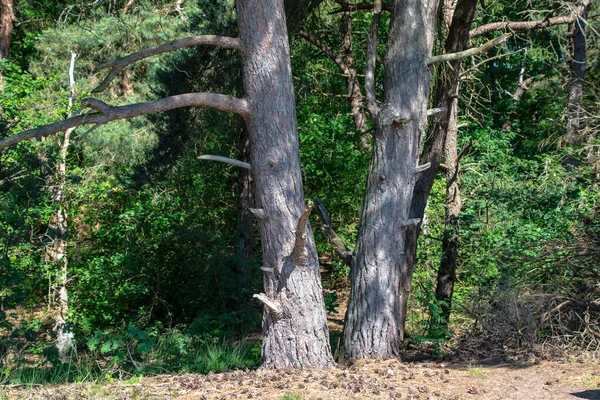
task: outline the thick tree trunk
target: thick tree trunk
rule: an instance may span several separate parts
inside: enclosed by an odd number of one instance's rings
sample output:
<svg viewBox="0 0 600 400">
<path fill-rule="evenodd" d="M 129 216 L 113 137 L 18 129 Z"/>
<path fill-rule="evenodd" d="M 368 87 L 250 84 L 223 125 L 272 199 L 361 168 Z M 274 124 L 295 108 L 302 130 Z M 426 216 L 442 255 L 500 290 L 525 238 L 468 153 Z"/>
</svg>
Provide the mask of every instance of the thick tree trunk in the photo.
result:
<svg viewBox="0 0 600 400">
<path fill-rule="evenodd" d="M 415 179 L 415 169 L 418 159 L 419 138 L 425 127 L 431 72 L 425 61 L 431 54 L 437 6 L 437 0 L 396 0 L 394 5 L 385 58 L 384 100 L 375 117 L 375 132 L 372 156 L 358 237 L 355 262 L 351 269 L 351 292 L 340 354 L 342 358 L 352 360 L 364 358 L 389 358 L 398 356 L 400 343 L 399 285 L 404 251 L 406 230 L 414 228 L 414 221 L 409 221 L 409 211 Z"/>
<path fill-rule="evenodd" d="M 430 192 L 436 177 L 442 157 L 448 124 L 453 108 L 452 104 L 457 103 L 461 60 L 457 60 L 439 65 L 440 70 L 435 85 L 434 107 L 445 106 L 445 111 L 433 117 L 430 123 L 425 141 L 424 149 L 421 156 L 421 163 L 431 162 L 431 167 L 417 175 L 410 207 L 410 217 L 422 221 Z M 468 48 L 469 32 L 477 2 L 476 0 L 458 0 L 455 10 L 452 14 L 452 20 L 445 45 L 445 53 L 453 53 L 463 51 Z M 407 235 L 405 244 L 406 248 L 402 265 L 402 274 L 405 278 L 401 285 L 400 306 L 402 322 L 406 320 L 407 305 L 411 288 L 410 282 L 416 262 L 417 246 L 417 241 L 420 229 L 420 224 L 412 235 Z M 404 323 L 400 328 L 400 337 L 404 339 Z"/>
<path fill-rule="evenodd" d="M 315 244 L 308 220 L 310 209 L 305 207 L 299 157 L 299 145 L 291 71 L 283 5 L 282 0 L 265 0 L 261 1 L 239 0 L 237 5 L 244 71 L 244 85 L 250 111 L 247 121 L 251 152 L 250 160 L 257 208 L 253 213 L 258 217 L 262 246 L 265 293 L 255 296 L 265 304 L 263 328 L 263 367 L 270 368 L 333 366 Z"/>
</svg>

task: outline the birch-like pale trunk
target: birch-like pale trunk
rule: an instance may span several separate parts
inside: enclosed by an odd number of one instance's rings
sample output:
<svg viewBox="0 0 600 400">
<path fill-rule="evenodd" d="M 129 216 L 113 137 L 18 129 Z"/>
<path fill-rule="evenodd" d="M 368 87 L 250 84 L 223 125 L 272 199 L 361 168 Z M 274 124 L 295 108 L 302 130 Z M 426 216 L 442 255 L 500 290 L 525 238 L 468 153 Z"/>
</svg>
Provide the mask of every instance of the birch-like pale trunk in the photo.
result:
<svg viewBox="0 0 600 400">
<path fill-rule="evenodd" d="M 67 284 L 68 280 L 68 259 L 67 255 L 68 233 L 68 224 L 67 205 L 64 195 L 67 169 L 66 160 L 71 134 L 74 128 L 66 129 L 61 142 L 59 139 L 59 155 L 56 167 L 57 180 L 53 194 L 53 202 L 57 209 L 50 224 L 50 228 L 54 233 L 53 244 L 47 249 L 48 257 L 50 261 L 60 266 L 60 271 L 58 279 L 58 291 L 57 308 L 55 316 L 56 347 L 61 361 L 67 362 L 76 356 L 76 348 L 72 333 L 67 326 L 67 321 L 69 308 Z M 71 52 L 71 59 L 69 73 L 70 90 L 69 99 L 69 108 L 73 107 L 74 87 L 74 68 L 76 53 Z"/>
</svg>

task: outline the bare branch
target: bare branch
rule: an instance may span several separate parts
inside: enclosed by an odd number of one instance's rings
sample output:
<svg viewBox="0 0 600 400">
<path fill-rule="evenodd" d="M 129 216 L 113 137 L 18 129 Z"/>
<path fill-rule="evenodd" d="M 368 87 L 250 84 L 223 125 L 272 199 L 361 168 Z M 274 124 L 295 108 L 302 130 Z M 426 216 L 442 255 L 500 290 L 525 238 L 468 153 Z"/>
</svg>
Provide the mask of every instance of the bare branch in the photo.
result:
<svg viewBox="0 0 600 400">
<path fill-rule="evenodd" d="M 350 71 L 348 67 L 338 55 L 334 53 L 332 49 L 315 37 L 308 33 L 304 31 L 300 30 L 296 34 L 315 46 L 325 54 L 341 69 L 342 73 L 346 76 L 350 76 Z"/>
<path fill-rule="evenodd" d="M 575 13 L 571 15 L 561 16 L 532 21 L 519 21 L 515 22 L 511 21 L 507 21 L 495 22 L 483 25 L 473 29 L 470 31 L 469 38 L 472 39 L 494 31 L 508 30 L 513 31 L 528 30 L 543 29 L 551 26 L 570 23 L 574 22 L 577 18 L 577 14 Z"/>
<path fill-rule="evenodd" d="M 353 263 L 353 252 L 346 246 L 333 229 L 330 222 L 327 210 L 320 199 L 315 200 L 318 219 L 321 223 L 321 230 L 333 249 L 340 257 L 344 263 L 349 266 Z"/>
<path fill-rule="evenodd" d="M 238 38 L 213 35 L 200 35 L 181 39 L 166 43 L 137 52 L 122 58 L 104 63 L 97 66 L 98 69 L 112 68 L 110 72 L 106 77 L 91 93 L 95 93 L 103 91 L 118 74 L 127 66 L 148 57 L 176 50 L 187 47 L 192 47 L 202 45 L 209 45 L 241 51 L 241 45 Z"/>
<path fill-rule="evenodd" d="M 379 24 L 382 6 L 381 0 L 374 0 L 373 11 L 371 26 L 367 41 L 367 53 L 365 79 L 366 105 L 372 119 L 375 119 L 378 112 L 378 109 L 375 92 L 375 78 Z"/>
<path fill-rule="evenodd" d="M 250 111 L 246 100 L 226 95 L 210 93 L 189 93 L 168 97 L 151 102 L 133 104 L 131 105 L 111 107 L 96 99 L 85 99 L 88 107 L 101 111 L 77 116 L 52 124 L 28 130 L 0 140 L 0 149 L 14 145 L 22 141 L 35 138 L 39 140 L 50 135 L 80 126 L 94 124 L 99 125 L 112 121 L 130 118 L 190 106 L 207 106 L 224 111 L 238 114 L 245 118 L 249 117 Z"/>
<path fill-rule="evenodd" d="M 203 160 L 209 160 L 222 162 L 227 163 L 231 165 L 243 168 L 250 170 L 252 166 L 248 163 L 233 159 L 225 157 L 214 155 L 203 155 L 198 157 L 198 159 Z"/>
<path fill-rule="evenodd" d="M 309 201 L 307 206 L 299 218 L 295 235 L 295 241 L 294 248 L 291 255 L 295 265 L 298 266 L 302 266 L 307 264 L 307 256 L 306 241 L 307 237 L 306 233 L 308 225 L 308 220 L 313 206 L 313 202 Z"/>
<path fill-rule="evenodd" d="M 458 60 L 464 58 L 481 54 L 486 52 L 490 50 L 496 46 L 506 41 L 512 34 L 505 34 L 487 42 L 481 46 L 476 48 L 472 48 L 464 51 L 453 53 L 439 55 L 430 57 L 426 59 L 426 63 L 429 65 L 442 62 Z"/>
</svg>

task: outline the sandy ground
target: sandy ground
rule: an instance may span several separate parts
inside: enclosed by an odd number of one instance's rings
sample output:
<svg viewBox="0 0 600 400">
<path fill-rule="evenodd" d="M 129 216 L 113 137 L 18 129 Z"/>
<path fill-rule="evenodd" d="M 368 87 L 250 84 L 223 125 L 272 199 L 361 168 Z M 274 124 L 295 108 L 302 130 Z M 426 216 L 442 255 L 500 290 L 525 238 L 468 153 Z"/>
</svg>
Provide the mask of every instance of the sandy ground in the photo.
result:
<svg viewBox="0 0 600 400">
<path fill-rule="evenodd" d="M 212 399 L 284 399 L 289 400 L 312 399 L 417 399 L 429 400 L 490 399 L 540 400 L 555 399 L 600 399 L 600 365 L 593 363 L 558 363 L 554 362 L 501 364 L 485 363 L 475 365 L 457 364 L 405 363 L 394 360 L 363 362 L 353 366 L 327 370 L 287 371 L 260 370 L 254 371 L 237 371 L 220 374 L 198 375 L 187 374 L 150 377 L 135 383 L 78 384 L 29 388 L 19 387 L 5 387 L 0 390 L 0 399 L 179 399 L 183 400 Z"/>
</svg>

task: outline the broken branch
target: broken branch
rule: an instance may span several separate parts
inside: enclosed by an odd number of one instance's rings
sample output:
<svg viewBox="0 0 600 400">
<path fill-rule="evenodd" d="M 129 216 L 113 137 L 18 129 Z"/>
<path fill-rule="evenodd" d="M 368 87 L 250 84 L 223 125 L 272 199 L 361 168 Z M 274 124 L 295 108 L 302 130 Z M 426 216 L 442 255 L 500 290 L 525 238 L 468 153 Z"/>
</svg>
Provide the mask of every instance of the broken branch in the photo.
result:
<svg viewBox="0 0 600 400">
<path fill-rule="evenodd" d="M 222 162 L 227 163 L 231 165 L 243 168 L 250 170 L 252 166 L 248 163 L 233 159 L 225 157 L 214 155 L 203 155 L 198 157 L 198 159 L 203 160 L 209 160 Z"/>
<path fill-rule="evenodd" d="M 321 230 L 334 250 L 346 265 L 351 266 L 353 259 L 353 253 L 343 242 L 333 229 L 330 222 L 327 210 L 320 199 L 315 199 L 317 216 L 321 224 Z"/>
<path fill-rule="evenodd" d="M 277 315 L 281 315 L 283 311 L 281 306 L 279 302 L 273 301 L 268 298 L 266 294 L 262 293 L 258 293 L 260 294 L 254 294 L 253 297 L 257 299 L 265 305 L 266 307 Z"/>
</svg>

